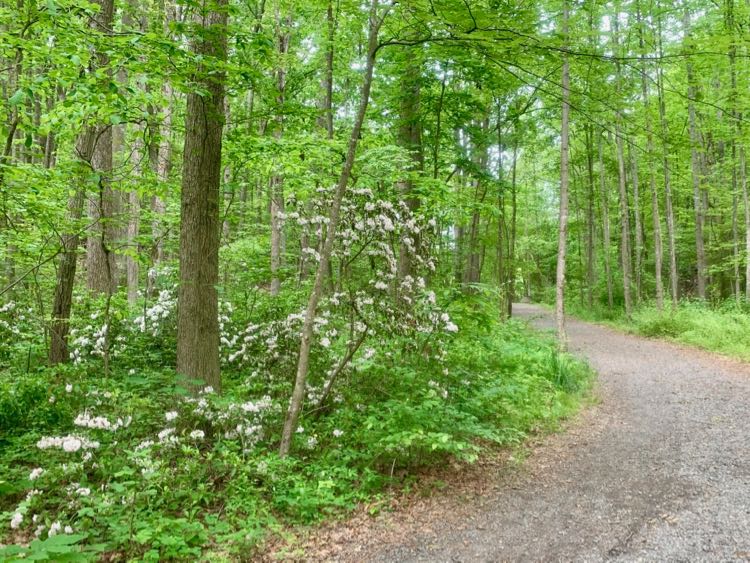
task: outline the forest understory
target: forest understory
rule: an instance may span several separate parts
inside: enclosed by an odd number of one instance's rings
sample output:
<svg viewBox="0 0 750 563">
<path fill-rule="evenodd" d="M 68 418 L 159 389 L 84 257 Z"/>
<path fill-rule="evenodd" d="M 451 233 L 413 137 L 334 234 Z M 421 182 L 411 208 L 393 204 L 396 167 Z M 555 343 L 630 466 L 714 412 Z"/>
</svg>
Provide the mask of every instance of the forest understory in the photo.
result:
<svg viewBox="0 0 750 563">
<path fill-rule="evenodd" d="M 294 530 L 381 508 L 440 482 L 443 468 L 471 472 L 568 421 L 589 399 L 594 373 L 577 351 L 565 318 L 584 318 L 750 361 L 750 205 L 745 148 L 750 87 L 750 3 L 737 0 L 583 0 L 479 0 L 7 0 L 0 3 L 0 401 L 0 560 L 243 560 L 265 553 Z M 529 329 L 530 302 L 554 304 L 555 339 Z"/>
</svg>

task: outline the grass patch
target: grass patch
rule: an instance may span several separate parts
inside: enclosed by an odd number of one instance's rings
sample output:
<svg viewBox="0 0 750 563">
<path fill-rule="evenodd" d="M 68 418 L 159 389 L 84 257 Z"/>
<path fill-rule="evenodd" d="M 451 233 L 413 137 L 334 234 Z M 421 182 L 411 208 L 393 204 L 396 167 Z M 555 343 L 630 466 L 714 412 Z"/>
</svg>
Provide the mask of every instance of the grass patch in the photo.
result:
<svg viewBox="0 0 750 563">
<path fill-rule="evenodd" d="M 674 310 L 668 303 L 661 312 L 651 302 L 637 307 L 628 321 L 620 311 L 614 313 L 603 307 L 582 308 L 578 305 L 570 305 L 569 314 L 584 320 L 604 323 L 640 335 L 653 338 L 661 338 L 685 344 L 745 361 L 750 361 L 750 303 L 731 300 L 717 304 L 697 301 L 682 301 Z"/>
</svg>

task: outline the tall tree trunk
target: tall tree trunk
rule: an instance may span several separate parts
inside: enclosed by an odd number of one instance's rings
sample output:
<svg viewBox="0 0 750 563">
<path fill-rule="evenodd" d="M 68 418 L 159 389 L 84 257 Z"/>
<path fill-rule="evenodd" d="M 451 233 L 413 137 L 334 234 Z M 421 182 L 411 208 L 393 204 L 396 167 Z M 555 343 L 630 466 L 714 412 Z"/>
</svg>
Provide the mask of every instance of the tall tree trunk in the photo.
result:
<svg viewBox="0 0 750 563">
<path fill-rule="evenodd" d="M 677 307 L 679 296 L 679 281 L 677 264 L 676 235 L 675 220 L 671 190 L 671 182 L 668 140 L 669 142 L 665 103 L 663 69 L 657 65 L 657 88 L 661 135 L 663 160 L 665 207 L 669 256 L 670 284 L 671 301 L 673 310 Z M 658 51 L 660 62 L 663 57 L 661 16 L 657 16 L 657 29 Z"/>
<path fill-rule="evenodd" d="M 86 127 L 77 138 L 75 149 L 75 172 L 73 180 L 73 193 L 68 202 L 68 214 L 72 224 L 69 231 L 62 235 L 62 250 L 58 267 L 51 317 L 49 359 L 50 365 L 66 362 L 70 359 L 67 345 L 73 293 L 77 267 L 77 253 L 80 242 L 81 234 L 79 222 L 83 215 L 88 179 L 97 168 L 95 158 L 99 144 L 106 142 L 106 131 L 111 131 L 110 125 L 92 125 Z M 113 14 L 113 0 L 99 0 L 100 16 L 91 20 L 91 28 L 100 33 L 110 33 Z M 98 53 L 92 60 L 90 73 L 98 66 L 105 66 L 109 61 L 104 53 Z M 111 164 L 111 135 L 108 144 Z M 106 156 L 106 148 L 102 148 L 100 153 Z"/>
<path fill-rule="evenodd" d="M 595 247 L 595 217 L 594 213 L 595 195 L 594 162 L 594 150 L 593 143 L 594 129 L 592 124 L 588 124 L 585 128 L 586 140 L 587 188 L 588 186 L 586 222 L 587 228 L 586 244 L 587 258 L 586 262 L 587 296 L 588 307 L 592 309 L 594 302 L 594 288 L 596 284 Z"/>
<path fill-rule="evenodd" d="M 406 54 L 408 58 L 401 78 L 400 89 L 400 112 L 398 138 L 399 144 L 409 152 L 411 159 L 411 166 L 405 172 L 407 176 L 399 182 L 399 190 L 407 205 L 413 213 L 419 208 L 420 202 L 414 191 L 413 181 L 408 175 L 415 172 L 422 172 L 424 161 L 422 142 L 422 128 L 420 114 L 421 73 L 421 61 L 411 52 Z M 403 238 L 412 236 L 407 233 L 403 233 L 399 251 L 398 276 L 400 280 L 412 274 L 411 253 L 408 242 Z M 417 246 L 420 242 L 412 239 L 411 246 Z"/>
<path fill-rule="evenodd" d="M 180 281 L 178 297 L 177 373 L 190 380 L 190 386 L 197 379 L 219 391 L 220 387 L 218 300 L 217 294 L 220 223 L 219 213 L 221 173 L 222 132 L 224 120 L 224 73 L 201 64 L 193 77 L 199 88 L 187 95 L 182 177 L 180 241 Z M 196 32 L 192 47 L 194 54 L 223 63 L 226 59 L 227 0 L 216 0 L 210 8 L 203 6 L 195 18 Z"/>
<path fill-rule="evenodd" d="M 115 221 L 115 214 L 117 210 L 116 194 L 112 186 L 113 154 L 113 131 L 111 126 L 107 125 L 101 128 L 94 150 L 91 165 L 98 178 L 98 186 L 88 201 L 88 211 L 92 226 L 88 237 L 86 260 L 88 289 L 95 293 L 111 294 L 115 291 L 117 284 L 117 268 L 113 246 L 117 236 Z M 111 34 L 114 14 L 114 0 L 105 0 L 100 3 L 101 9 L 96 19 L 99 31 L 105 34 Z M 100 52 L 97 56 L 99 66 L 107 68 L 109 61 L 107 53 Z M 106 73 L 111 78 L 111 70 Z"/>
<path fill-rule="evenodd" d="M 694 100 L 697 94 L 692 64 L 689 55 L 686 59 L 686 69 L 688 85 L 687 97 L 688 101 L 688 120 L 691 150 L 691 172 L 693 192 L 693 201 L 695 224 L 696 270 L 696 286 L 697 296 L 701 299 L 706 299 L 706 263 L 704 239 L 704 213 L 701 189 L 701 166 L 699 148 L 701 141 L 697 126 L 697 120 Z M 687 42 L 690 37 L 690 18 L 688 9 L 686 4 L 683 15 L 683 24 Z"/>
<path fill-rule="evenodd" d="M 279 294 L 281 282 L 280 275 L 283 266 L 284 244 L 283 222 L 282 217 L 284 210 L 284 181 L 282 172 L 278 171 L 271 177 L 270 184 L 271 250 L 270 262 L 271 272 L 270 295 L 275 296 Z M 282 18 L 277 5 L 276 17 L 277 31 L 277 46 L 280 63 L 276 73 L 276 101 L 279 114 L 274 125 L 273 137 L 279 142 L 283 136 L 284 120 L 284 107 L 286 95 L 286 57 L 288 53 L 290 38 L 289 28 L 291 23 L 290 18 Z"/>
<path fill-rule="evenodd" d="M 631 315 L 632 310 L 631 289 L 631 265 L 629 208 L 628 203 L 626 180 L 625 161 L 622 132 L 622 113 L 618 107 L 615 118 L 615 137 L 618 167 L 618 180 L 621 223 L 621 242 L 620 251 L 623 282 L 623 291 L 625 314 L 628 319 Z M 614 17 L 614 32 L 612 36 L 614 54 L 619 55 L 619 22 L 620 4 L 616 1 Z M 619 91 L 621 88 L 621 72 L 619 60 L 616 64 L 616 84 Z"/>
<path fill-rule="evenodd" d="M 280 457 L 286 457 L 290 451 L 299 416 L 302 409 L 307 379 L 315 316 L 328 272 L 328 268 L 335 241 L 339 221 L 341 205 L 351 174 L 364 119 L 369 102 L 372 83 L 373 71 L 378 44 L 378 33 L 384 17 L 378 15 L 378 0 L 372 0 L 369 18 L 369 28 L 366 67 L 360 97 L 360 103 L 349 141 L 346 157 L 335 192 L 329 216 L 330 221 L 317 269 L 314 284 L 308 300 L 301 336 L 300 349 L 294 386 L 284 425 L 279 450 Z"/>
<path fill-rule="evenodd" d="M 78 138 L 76 145 L 76 173 L 73 181 L 74 191 L 68 202 L 68 216 L 72 223 L 70 231 L 62 236 L 62 250 L 58 270 L 51 316 L 49 360 L 50 364 L 64 363 L 70 359 L 67 344 L 73 292 L 77 266 L 77 252 L 80 241 L 80 226 L 78 222 L 82 219 L 87 179 L 92 169 L 91 163 L 99 130 L 94 126 L 89 126 Z"/>
<path fill-rule="evenodd" d="M 635 266 L 634 273 L 635 275 L 636 303 L 640 302 L 642 298 L 642 268 L 644 249 L 644 241 L 641 211 L 640 190 L 638 167 L 638 161 L 635 153 L 629 145 L 628 152 L 632 172 L 633 198 L 633 208 L 635 235 Z"/>
<path fill-rule="evenodd" d="M 662 277 L 663 261 L 663 246 L 661 234 L 661 224 L 659 202 L 654 167 L 653 132 L 651 128 L 650 109 L 647 76 L 645 44 L 641 10 L 639 1 L 636 6 L 641 64 L 641 90 L 645 117 L 647 142 L 646 147 L 649 176 L 649 182 L 652 204 L 652 224 L 654 243 L 654 258 L 655 292 L 656 307 L 660 312 L 663 308 L 664 292 Z"/>
<path fill-rule="evenodd" d="M 127 298 L 129 306 L 133 307 L 137 304 L 139 283 L 139 274 L 140 270 L 137 256 L 138 252 L 138 244 L 137 240 L 140 222 L 140 198 L 137 191 L 132 191 L 128 193 L 128 219 L 127 234 L 128 246 L 130 251 L 126 258 L 127 292 Z"/>
<path fill-rule="evenodd" d="M 511 170 L 511 220 L 508 246 L 506 275 L 507 301 L 507 312 L 508 318 L 512 317 L 513 307 L 513 302 L 515 298 L 515 278 L 516 274 L 515 259 L 516 250 L 515 252 L 517 229 L 517 174 L 518 148 L 518 139 L 516 134 L 514 141 Z"/>
<path fill-rule="evenodd" d="M 569 83 L 569 63 L 567 54 L 563 53 L 562 80 L 561 151 L 560 186 L 559 231 L 556 276 L 556 305 L 555 310 L 558 341 L 561 351 L 567 348 L 567 337 L 565 327 L 564 302 L 568 209 L 569 173 L 569 115 L 570 109 L 569 100 L 570 96 Z M 567 44 L 568 26 L 569 11 L 568 0 L 563 0 L 563 8 L 561 34 Z"/>
<path fill-rule="evenodd" d="M 173 108 L 175 104 L 173 88 L 171 83 L 167 77 L 162 87 L 162 93 L 167 105 L 163 112 L 163 116 L 160 123 L 155 119 L 149 123 L 151 143 L 149 147 L 150 168 L 161 184 L 167 184 L 172 166 L 172 146 L 171 141 Z M 155 194 L 151 198 L 150 204 L 152 215 L 151 227 L 153 243 L 151 259 L 156 268 L 165 260 L 165 241 L 167 234 L 164 218 L 166 211 L 166 203 L 160 196 Z M 171 22 L 177 18 L 171 0 L 164 0 L 164 4 L 161 25 L 163 34 L 169 38 Z M 151 294 L 153 290 L 153 278 L 149 275 L 147 293 Z"/>
<path fill-rule="evenodd" d="M 728 51 L 728 55 L 730 66 L 730 72 L 732 115 L 734 122 L 731 141 L 732 147 L 732 197 L 733 201 L 732 218 L 734 281 L 734 292 L 737 303 L 742 299 L 741 278 L 740 272 L 742 259 L 740 251 L 739 230 L 738 224 L 739 202 L 740 197 L 745 197 L 740 192 L 741 175 L 740 166 L 740 156 L 742 140 L 742 114 L 739 108 L 736 61 L 737 51 L 737 43 L 734 0 L 726 0 L 726 10 L 725 25 L 731 41 Z"/>
<path fill-rule="evenodd" d="M 607 289 L 608 306 L 611 311 L 614 307 L 613 284 L 611 261 L 611 237 L 609 215 L 609 209 L 608 188 L 606 182 L 606 174 L 604 165 L 603 150 L 603 133 L 600 133 L 598 143 L 598 153 L 601 206 L 603 237 L 603 248 L 605 273 Z"/>
<path fill-rule="evenodd" d="M 744 206 L 745 234 L 746 234 L 745 243 L 745 295 L 746 299 L 750 300 L 750 198 L 748 192 L 746 166 L 746 162 L 744 144 L 739 146 L 739 174 Z"/>
<path fill-rule="evenodd" d="M 480 283 L 480 270 L 481 256 L 480 239 L 481 215 L 480 210 L 487 193 L 487 187 L 480 177 L 472 182 L 473 186 L 472 211 L 468 237 L 468 254 L 463 277 L 464 289 L 468 290 L 472 284 Z M 475 166 L 478 170 L 486 170 L 488 157 L 487 146 L 485 139 L 486 133 L 489 127 L 489 117 L 482 119 L 481 128 L 481 133 L 478 140 L 472 144 L 472 159 Z"/>
</svg>

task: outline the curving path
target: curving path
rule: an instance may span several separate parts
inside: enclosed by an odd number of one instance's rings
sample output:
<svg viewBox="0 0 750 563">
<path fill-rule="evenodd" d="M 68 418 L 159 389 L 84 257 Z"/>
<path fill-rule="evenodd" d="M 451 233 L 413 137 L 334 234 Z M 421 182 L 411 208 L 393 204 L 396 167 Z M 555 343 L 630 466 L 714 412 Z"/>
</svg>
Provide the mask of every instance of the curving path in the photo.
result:
<svg viewBox="0 0 750 563">
<path fill-rule="evenodd" d="M 634 336 L 592 324 L 570 320 L 568 326 L 571 351 L 585 357 L 600 374 L 599 402 L 566 432 L 547 438 L 532 454 L 516 477 L 504 480 L 477 498 L 453 499 L 455 510 L 427 511 L 403 522 L 396 513 L 378 524 L 380 531 L 365 544 L 345 539 L 330 559 L 358 561 L 422 561 L 426 562 L 531 561 L 750 561 L 750 365 L 729 361 L 697 350 Z M 551 313 L 537 306 L 518 304 L 514 312 L 542 330 L 554 327 Z M 396 541 L 385 539 L 402 525 L 409 527 Z"/>
</svg>

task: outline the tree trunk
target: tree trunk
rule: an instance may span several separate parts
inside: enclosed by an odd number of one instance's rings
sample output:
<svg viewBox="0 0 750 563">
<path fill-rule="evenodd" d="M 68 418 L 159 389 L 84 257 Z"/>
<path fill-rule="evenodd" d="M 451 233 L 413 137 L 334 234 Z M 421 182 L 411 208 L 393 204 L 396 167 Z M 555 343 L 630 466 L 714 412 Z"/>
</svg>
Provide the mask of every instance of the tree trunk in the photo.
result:
<svg viewBox="0 0 750 563">
<path fill-rule="evenodd" d="M 280 457 L 286 457 L 290 451 L 298 420 L 303 404 L 307 378 L 315 317 L 325 281 L 338 227 L 341 204 L 349 181 L 364 120 L 369 101 L 375 60 L 378 44 L 378 33 L 383 20 L 378 14 L 378 0 L 372 0 L 369 18 L 369 32 L 366 65 L 360 98 L 360 103 L 349 141 L 346 157 L 334 195 L 329 217 L 328 229 L 318 265 L 313 287 L 308 300 L 304 322 L 301 334 L 300 350 L 294 386 L 284 425 L 279 450 Z"/>
<path fill-rule="evenodd" d="M 601 209 L 602 218 L 603 240 L 604 264 L 607 289 L 608 303 L 609 310 L 612 310 L 614 306 L 613 287 L 613 283 L 611 267 L 611 237 L 609 217 L 609 206 L 603 155 L 603 133 L 599 135 L 598 148 L 599 171 L 600 183 Z"/>
<path fill-rule="evenodd" d="M 275 296 L 279 294 L 281 282 L 280 275 L 283 266 L 284 242 L 283 221 L 281 217 L 284 211 L 284 180 L 281 172 L 277 171 L 270 180 L 270 201 L 271 235 L 270 266 L 271 272 L 270 295 Z M 284 120 L 283 112 L 286 94 L 286 57 L 288 53 L 290 38 L 289 30 L 282 29 L 282 26 L 290 27 L 290 18 L 282 19 L 277 5 L 276 19 L 277 29 L 277 47 L 281 62 L 276 72 L 277 101 L 277 108 L 280 113 L 276 120 L 273 135 L 277 141 L 283 137 Z"/>
<path fill-rule="evenodd" d="M 594 304 L 594 288 L 596 284 L 595 247 L 595 216 L 594 212 L 595 196 L 594 161 L 594 153 L 593 140 L 594 130 L 592 124 L 588 124 L 585 129 L 586 137 L 586 144 L 587 184 L 588 188 L 587 201 L 587 214 L 586 218 L 587 232 L 586 242 L 587 258 L 587 298 L 588 306 L 591 310 Z"/>
<path fill-rule="evenodd" d="M 79 222 L 82 217 L 86 195 L 86 185 L 92 171 L 97 169 L 96 156 L 99 145 L 106 142 L 106 131 L 110 131 L 108 148 L 100 148 L 100 155 L 106 157 L 108 149 L 111 169 L 111 129 L 108 125 L 87 126 L 78 137 L 75 148 L 76 158 L 75 172 L 73 180 L 73 193 L 68 202 L 68 214 L 72 224 L 69 232 L 62 235 L 62 250 L 57 274 L 57 278 L 51 315 L 49 359 L 50 365 L 66 362 L 70 359 L 67 344 L 73 292 L 77 267 L 77 251 L 80 243 L 81 233 Z M 113 0 L 99 0 L 100 16 L 92 20 L 91 28 L 100 33 L 110 33 L 113 15 Z M 90 73 L 97 66 L 102 66 L 108 63 L 107 55 L 98 52 L 91 64 Z"/>
<path fill-rule="evenodd" d="M 399 184 L 400 193 L 412 213 L 419 208 L 420 202 L 413 190 L 413 181 L 408 175 L 415 172 L 422 172 L 424 161 L 422 142 L 422 128 L 420 116 L 421 64 L 416 54 L 410 52 L 406 54 L 408 58 L 401 78 L 400 89 L 400 112 L 398 138 L 399 144 L 409 152 L 411 159 L 411 166 L 404 171 L 407 175 Z M 402 239 L 410 235 L 404 231 L 400 246 L 398 266 L 398 279 L 401 280 L 412 274 L 411 252 L 408 243 Z M 417 246 L 419 241 L 413 240 L 412 245 Z"/>
<path fill-rule="evenodd" d="M 558 341 L 561 351 L 567 348 L 567 337 L 565 328 L 564 303 L 568 210 L 569 172 L 569 100 L 570 96 L 569 85 L 569 63 L 567 54 L 563 53 L 562 80 L 561 150 L 559 228 L 557 264 L 556 273 L 556 305 L 555 310 Z M 567 0 L 563 0 L 562 28 L 561 32 L 565 42 L 567 43 L 569 9 Z"/>
<path fill-rule="evenodd" d="M 629 319 L 632 311 L 631 290 L 631 265 L 630 242 L 630 228 L 629 211 L 626 182 L 625 160 L 622 133 L 621 135 L 622 114 L 618 107 L 615 118 L 615 137 L 618 167 L 618 180 L 621 223 L 621 242 L 620 251 L 623 282 L 623 291 L 625 314 Z M 619 55 L 619 45 L 618 41 L 619 29 L 619 2 L 615 2 L 614 31 L 612 37 L 614 54 Z M 621 88 L 621 73 L 619 60 L 616 64 L 616 84 L 619 91 Z"/>
<path fill-rule="evenodd" d="M 691 151 L 691 172 L 693 192 L 693 202 L 695 222 L 696 270 L 696 286 L 697 296 L 701 299 L 706 299 L 706 261 L 704 243 L 704 213 L 701 192 L 701 168 L 699 151 L 700 139 L 697 124 L 696 113 L 694 101 L 697 93 L 692 65 L 689 57 L 686 57 L 686 68 L 688 87 L 687 95 L 688 101 L 688 120 Z M 690 18 L 688 9 L 685 5 L 683 21 L 687 41 L 690 37 Z"/>
<path fill-rule="evenodd" d="M 87 242 L 86 264 L 87 268 L 87 288 L 95 293 L 112 294 L 117 286 L 117 268 L 113 246 L 116 236 L 115 214 L 117 210 L 116 195 L 111 185 L 113 162 L 113 133 L 111 125 L 104 125 L 99 131 L 91 161 L 92 168 L 98 177 L 98 187 L 90 197 L 88 204 L 88 212 L 92 225 Z M 98 31 L 111 35 L 114 11 L 114 0 L 102 0 L 100 4 L 101 9 L 96 19 Z M 107 67 L 110 59 L 106 53 L 97 53 L 99 67 Z M 111 78 L 111 70 L 106 73 Z"/>
<path fill-rule="evenodd" d="M 677 264 L 675 219 L 672 199 L 668 139 L 668 131 L 666 115 L 663 79 L 663 69 L 658 65 L 657 70 L 657 87 L 661 134 L 663 161 L 665 206 L 670 268 L 670 292 L 673 310 L 677 307 L 679 296 L 679 282 Z M 661 16 L 657 16 L 659 60 L 663 58 L 662 35 Z"/>
<path fill-rule="evenodd" d="M 201 65 L 193 78 L 204 93 L 191 92 L 187 97 L 182 176 L 180 243 L 180 279 L 178 302 L 177 373 L 188 378 L 190 387 L 195 387 L 194 382 L 200 380 L 218 391 L 220 386 L 218 302 L 218 260 L 220 219 L 219 215 L 221 170 L 222 133 L 224 119 L 224 73 Z M 212 8 L 204 8 L 196 18 L 196 35 L 192 47 L 194 54 L 224 63 L 226 55 L 227 0 L 217 0 Z"/>
<path fill-rule="evenodd" d="M 635 287 L 636 293 L 635 298 L 637 304 L 642 300 L 642 268 L 644 245 L 642 220 L 641 213 L 640 190 L 638 167 L 638 163 L 635 152 L 629 145 L 628 152 L 632 172 L 633 198 L 633 208 L 635 235 L 635 266 L 634 270 L 635 278 Z"/>
<path fill-rule="evenodd" d="M 506 274 L 507 278 L 507 312 L 508 318 L 512 317 L 513 307 L 513 303 L 515 296 L 515 278 L 516 274 L 515 261 L 515 252 L 517 229 L 517 171 L 518 149 L 518 139 L 516 134 L 514 141 L 511 174 L 511 223 L 508 250 Z"/>
<path fill-rule="evenodd" d="M 653 133 L 651 127 L 649 99 L 645 57 L 645 43 L 643 35 L 642 17 L 640 7 L 640 2 L 636 6 L 639 41 L 639 45 L 641 52 L 641 88 L 644 107 L 644 114 L 646 118 L 646 131 L 647 143 L 646 147 L 652 205 L 652 217 L 654 245 L 655 300 L 658 311 L 663 310 L 664 293 L 662 277 L 663 259 L 663 246 L 661 234 L 661 226 L 659 200 L 657 191 L 653 159 L 654 154 L 653 147 Z"/>
<path fill-rule="evenodd" d="M 138 237 L 140 221 L 140 198 L 137 191 L 132 191 L 128 193 L 128 218 L 127 237 L 129 252 L 126 258 L 127 292 L 128 305 L 132 308 L 137 304 L 139 283 L 139 277 L 138 244 L 137 237 Z"/>
<path fill-rule="evenodd" d="M 748 192 L 745 154 L 744 145 L 740 145 L 739 150 L 739 174 L 744 206 L 745 234 L 746 234 L 745 241 L 745 295 L 746 299 L 750 300 L 750 198 Z"/>
<path fill-rule="evenodd" d="M 80 228 L 78 224 L 83 214 L 87 178 L 91 170 L 91 163 L 99 131 L 97 127 L 91 125 L 79 137 L 76 144 L 76 172 L 73 182 L 73 194 L 68 201 L 68 214 L 72 224 L 70 231 L 62 236 L 62 251 L 57 274 L 57 278 L 51 315 L 49 363 L 54 365 L 70 360 L 67 343 L 74 285 L 77 266 L 77 252 L 80 241 Z"/>
</svg>

